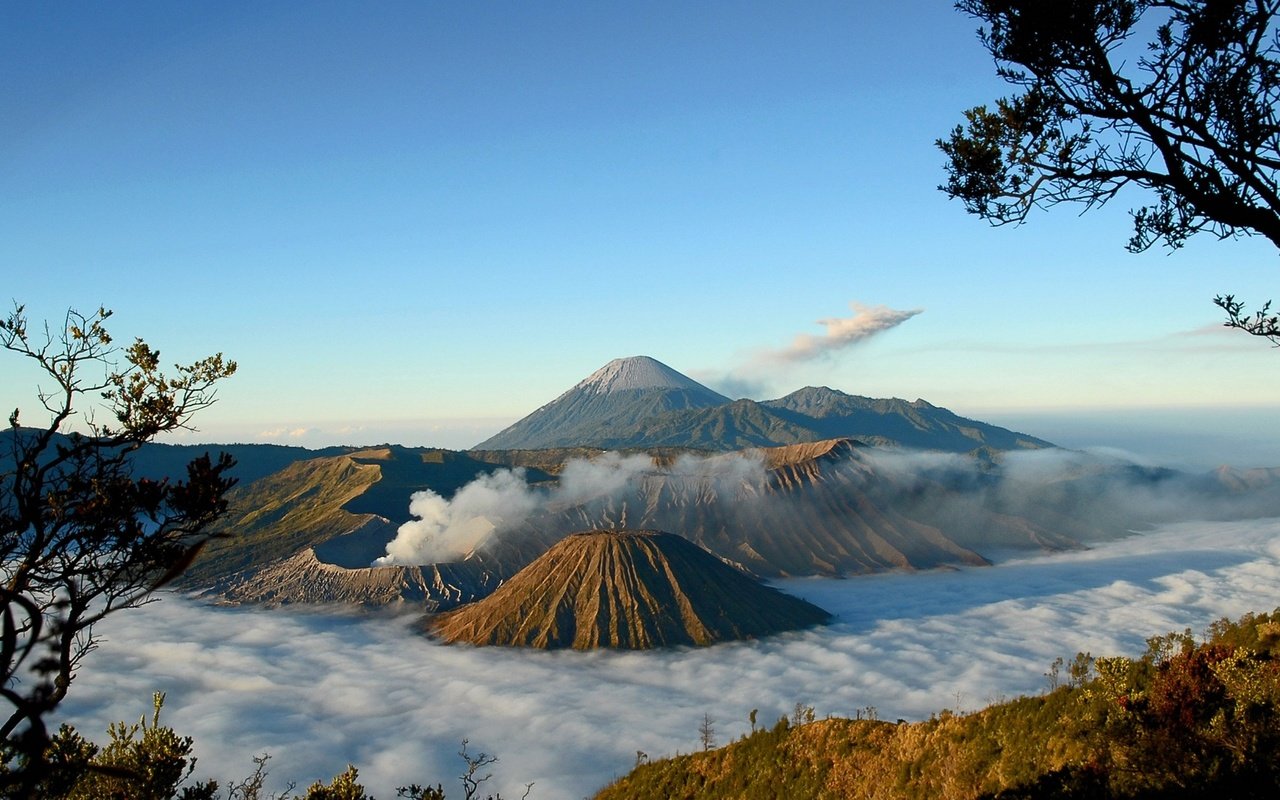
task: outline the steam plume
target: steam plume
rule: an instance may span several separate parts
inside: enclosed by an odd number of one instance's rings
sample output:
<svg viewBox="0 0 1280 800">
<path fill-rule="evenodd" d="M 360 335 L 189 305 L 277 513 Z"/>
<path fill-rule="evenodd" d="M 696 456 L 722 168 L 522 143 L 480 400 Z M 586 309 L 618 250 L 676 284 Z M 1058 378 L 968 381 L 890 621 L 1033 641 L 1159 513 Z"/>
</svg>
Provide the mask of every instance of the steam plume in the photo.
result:
<svg viewBox="0 0 1280 800">
<path fill-rule="evenodd" d="M 572 459 L 564 466 L 554 489 L 530 487 L 524 469 L 503 469 L 478 477 L 447 500 L 431 489 L 412 494 L 408 511 L 417 518 L 401 525 L 394 540 L 387 545 L 387 555 L 375 561 L 375 565 L 415 565 L 450 561 L 465 558 L 492 535 L 499 535 L 520 525 L 541 507 L 570 505 L 615 497 L 634 489 L 645 475 L 667 474 L 740 483 L 755 475 L 763 475 L 763 464 L 758 456 L 739 454 L 706 457 L 682 456 L 669 466 L 659 467 L 650 456 L 638 454 L 626 456 L 611 451 L 593 459 Z"/>
<path fill-rule="evenodd" d="M 855 301 L 849 304 L 853 312 L 852 316 L 822 319 L 817 322 L 826 329 L 824 334 L 816 336 L 804 333 L 797 335 L 789 347 L 777 350 L 765 351 L 763 358 L 768 361 L 788 363 L 806 362 L 848 347 L 892 328 L 921 313 L 924 309 L 897 310 L 884 306 L 866 306 Z"/>
<path fill-rule="evenodd" d="M 539 505 L 540 497 L 528 487 L 524 469 L 502 469 L 479 477 L 462 488 L 448 501 L 432 490 L 417 491 L 410 498 L 409 513 L 419 518 L 400 525 L 396 538 L 387 545 L 387 556 L 376 560 L 377 565 L 430 563 L 450 560 L 465 556 L 498 528 L 519 524 Z"/>
</svg>

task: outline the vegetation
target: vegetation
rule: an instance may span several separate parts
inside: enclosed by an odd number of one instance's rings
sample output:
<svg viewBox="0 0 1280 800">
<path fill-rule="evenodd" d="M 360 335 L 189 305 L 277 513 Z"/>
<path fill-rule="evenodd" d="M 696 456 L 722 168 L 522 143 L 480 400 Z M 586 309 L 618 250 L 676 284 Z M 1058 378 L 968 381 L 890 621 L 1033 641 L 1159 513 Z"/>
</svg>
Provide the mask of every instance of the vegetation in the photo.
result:
<svg viewBox="0 0 1280 800">
<path fill-rule="evenodd" d="M 50 739 L 44 720 L 66 696 L 81 660 L 95 646 L 94 625 L 113 612 L 147 603 L 153 591 L 179 574 L 209 539 L 205 529 L 226 507 L 224 496 L 234 481 L 226 475 L 234 461 L 226 455 L 215 461 L 206 454 L 188 463 L 185 482 L 136 477 L 130 459 L 139 447 L 161 433 L 189 428 L 191 416 L 215 402 L 214 384 L 235 372 L 236 365 L 217 354 L 165 374 L 160 368 L 160 353 L 139 339 L 125 349 L 116 348 L 104 322 L 112 315 L 105 308 L 88 315 L 69 310 L 60 328 L 32 333 L 21 305 L 0 321 L 0 347 L 35 363 L 45 384 L 37 398 L 49 417 L 45 427 L 22 427 L 19 410 L 14 410 L 0 444 L 0 695 L 11 709 L 0 720 L 0 763 L 23 765 L 6 771 L 0 789 L 26 794 L 43 778 Z"/>
<path fill-rule="evenodd" d="M 1176 249 L 1202 230 L 1222 238 L 1259 234 L 1280 248 L 1280 40 L 1275 21 L 1280 2 L 1265 0 L 960 0 L 956 6 L 985 24 L 979 38 L 997 62 L 997 73 L 1019 93 L 965 112 L 966 121 L 938 144 L 948 158 L 946 193 L 963 201 L 968 210 L 997 225 L 1023 222 L 1032 209 L 1073 202 L 1087 209 L 1105 204 L 1127 187 L 1147 191 L 1151 202 L 1132 211 L 1133 233 L 1127 248 L 1137 253 L 1159 242 Z M 1232 294 L 1214 300 L 1228 315 L 1227 324 L 1280 344 L 1280 326 L 1268 303 L 1252 316 Z"/>
<path fill-rule="evenodd" d="M 945 711 L 924 722 L 894 724 L 873 719 L 830 719 L 806 722 L 801 712 L 718 750 L 638 763 L 631 773 L 601 792 L 597 798 L 869 798 L 1035 798 L 1274 797 L 1280 788 L 1280 611 L 1276 612 L 1215 623 L 1199 644 L 1188 632 L 1153 638 L 1141 658 L 1078 656 L 1069 664 L 1067 682 L 1040 697 L 1024 697 L 966 715 Z"/>
<path fill-rule="evenodd" d="M 114 723 L 108 730 L 109 742 L 104 749 L 87 740 L 69 726 L 63 725 L 51 740 L 45 756 L 47 768 L 42 770 L 39 781 L 27 788 L 33 797 L 73 800 L 166 800 L 177 797 L 187 800 L 214 800 L 218 787 L 215 782 L 200 782 L 185 786 L 195 766 L 195 759 L 190 756 L 194 740 L 178 735 L 159 721 L 165 695 L 158 693 L 154 697 L 154 710 L 149 723 L 144 715 L 136 724 Z M 20 768 L 26 766 L 25 758 L 18 763 Z"/>
<path fill-rule="evenodd" d="M 192 738 L 182 736 L 159 722 L 165 696 L 157 692 L 150 720 L 145 715 L 132 725 L 119 721 L 108 728 L 109 743 L 103 748 L 87 740 L 71 727 L 64 724 L 50 742 L 44 758 L 48 768 L 41 771 L 39 780 L 25 787 L 22 792 L 5 792 L 1 797 L 37 797 L 43 800 L 249 800 L 374 800 L 359 782 L 359 770 L 350 765 L 327 782 L 315 781 L 304 793 L 296 794 L 292 783 L 280 793 L 266 793 L 268 755 L 254 757 L 254 772 L 243 780 L 229 784 L 224 794 L 215 780 L 190 781 L 196 765 Z M 481 786 L 493 776 L 487 769 L 499 759 L 485 752 L 469 754 L 465 738 L 458 754 L 466 766 L 458 778 L 463 788 L 463 800 L 503 800 L 500 794 L 481 795 Z M 398 788 L 396 797 L 405 800 L 447 800 L 443 785 L 427 786 L 413 784 Z M 24 755 L 16 765 L 0 765 L 0 775 L 8 775 L 15 766 L 22 772 Z M 529 799 L 533 784 L 527 784 L 521 800 Z"/>
<path fill-rule="evenodd" d="M 185 573 L 179 582 L 191 586 L 207 586 L 226 576 L 287 557 L 306 547 L 315 545 L 351 531 L 361 524 L 362 518 L 345 510 L 344 505 L 379 480 L 379 467 L 343 455 L 296 462 L 275 474 L 238 488 L 230 494 L 228 511 L 215 527 L 217 531 L 236 531 L 236 536 L 216 540 Z M 407 508 L 407 493 L 403 505 Z"/>
</svg>

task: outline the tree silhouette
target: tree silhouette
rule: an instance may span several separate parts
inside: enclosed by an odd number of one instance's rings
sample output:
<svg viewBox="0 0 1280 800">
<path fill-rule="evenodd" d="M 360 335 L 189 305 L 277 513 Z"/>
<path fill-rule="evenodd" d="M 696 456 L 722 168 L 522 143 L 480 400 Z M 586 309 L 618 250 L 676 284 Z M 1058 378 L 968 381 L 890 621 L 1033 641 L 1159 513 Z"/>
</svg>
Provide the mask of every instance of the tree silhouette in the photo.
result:
<svg viewBox="0 0 1280 800">
<path fill-rule="evenodd" d="M 147 603 L 153 591 L 174 578 L 190 563 L 205 542 L 204 528 L 226 509 L 225 494 L 235 481 L 226 474 L 234 462 L 225 454 L 215 461 L 206 454 L 187 465 L 186 481 L 156 480 L 134 477 L 132 453 L 160 433 L 189 428 L 192 415 L 215 402 L 214 383 L 233 374 L 237 365 L 216 354 L 166 375 L 160 368 L 160 354 L 140 339 L 122 350 L 115 347 L 104 323 L 112 313 L 103 308 L 89 315 L 69 310 L 60 328 L 33 337 L 21 305 L 0 321 L 0 347 L 37 363 L 44 385 L 36 396 L 50 416 L 44 427 L 22 427 L 19 409 L 11 413 L 9 429 L 0 435 L 0 651 L 0 694 L 12 710 L 0 721 L 5 761 L 17 759 L 26 767 L 4 776 L 14 794 L 39 782 L 49 739 L 44 719 L 65 697 L 81 660 L 95 645 L 94 625 L 115 611 Z"/>
<path fill-rule="evenodd" d="M 699 741 L 704 751 L 709 750 L 715 747 L 715 720 L 709 716 L 710 715 L 705 713 L 699 725 L 698 729 L 699 735 Z"/>
<path fill-rule="evenodd" d="M 1259 234 L 1280 248 L 1280 35 L 1276 23 L 1279 0 L 959 0 L 956 7 L 985 23 L 978 36 L 997 62 L 997 74 L 1019 92 L 965 112 L 966 121 L 937 143 L 947 157 L 948 182 L 939 188 L 994 225 L 1023 222 L 1032 209 L 1074 202 L 1088 209 L 1105 204 L 1129 186 L 1148 191 L 1149 201 L 1131 211 L 1134 229 L 1127 248 L 1138 253 L 1159 242 L 1176 250 L 1192 235 L 1204 231 L 1223 239 Z M 1226 325 L 1280 343 L 1280 330 L 1267 305 L 1253 315 L 1231 294 L 1214 298 L 1227 315 Z"/>
</svg>

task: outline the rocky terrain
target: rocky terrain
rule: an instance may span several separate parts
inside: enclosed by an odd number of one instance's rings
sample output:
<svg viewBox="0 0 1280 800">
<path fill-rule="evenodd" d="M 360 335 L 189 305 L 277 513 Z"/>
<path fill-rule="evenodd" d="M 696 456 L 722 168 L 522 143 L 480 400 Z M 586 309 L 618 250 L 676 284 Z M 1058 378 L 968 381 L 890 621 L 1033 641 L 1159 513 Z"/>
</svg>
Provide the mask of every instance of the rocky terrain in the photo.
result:
<svg viewBox="0 0 1280 800">
<path fill-rule="evenodd" d="M 722 641 L 759 637 L 822 623 L 830 616 L 817 607 L 763 585 L 680 536 L 654 531 L 614 530 L 570 534 L 485 599 L 432 618 L 429 629 L 444 641 L 486 645 L 587 649 L 595 648 L 640 649 L 686 645 L 706 645 Z"/>
<path fill-rule="evenodd" d="M 682 460 L 676 453 L 659 454 L 623 487 L 567 500 L 553 489 L 563 465 L 551 466 L 542 450 L 533 488 L 544 500 L 526 519 L 491 536 L 473 551 L 449 563 L 372 568 L 407 515 L 408 480 L 455 481 L 499 467 L 461 454 L 386 448 L 296 464 L 277 475 L 237 490 L 224 526 L 235 534 L 216 542 L 186 578 L 188 586 L 210 588 L 230 602 L 354 602 L 373 604 L 407 601 L 442 610 L 484 595 L 543 554 L 566 534 L 583 530 L 654 529 L 671 531 L 758 576 L 851 575 L 890 569 L 921 569 L 953 564 L 983 565 L 986 547 L 1062 549 L 1105 535 L 1086 520 L 1065 520 L 1049 501 L 1035 513 L 1004 510 L 985 486 L 973 486 L 974 473 L 912 473 L 908 482 L 875 463 L 875 450 L 849 440 L 826 441 Z"/>
</svg>

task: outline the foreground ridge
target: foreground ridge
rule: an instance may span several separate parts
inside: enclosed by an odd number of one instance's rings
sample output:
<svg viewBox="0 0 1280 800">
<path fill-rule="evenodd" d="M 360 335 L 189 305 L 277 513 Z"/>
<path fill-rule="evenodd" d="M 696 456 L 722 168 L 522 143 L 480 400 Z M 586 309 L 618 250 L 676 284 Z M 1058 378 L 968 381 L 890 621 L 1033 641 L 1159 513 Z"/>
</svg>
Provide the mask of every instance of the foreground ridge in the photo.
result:
<svg viewBox="0 0 1280 800">
<path fill-rule="evenodd" d="M 757 728 L 751 711 L 752 734 L 719 749 L 644 762 L 598 794 L 597 800 L 654 800 L 670 798 L 876 798 L 882 800 L 1114 800 L 1275 798 L 1280 790 L 1280 611 L 1213 623 L 1204 641 L 1196 642 L 1188 632 L 1149 638 L 1147 652 L 1139 658 L 1077 656 L 1068 665 L 1057 661 L 1046 674 L 1052 684 L 1047 694 L 999 703 L 972 713 L 944 710 L 919 723 L 877 721 L 874 708 L 866 708 L 855 718 L 815 719 L 814 708 L 799 707 L 772 727 Z"/>
</svg>

